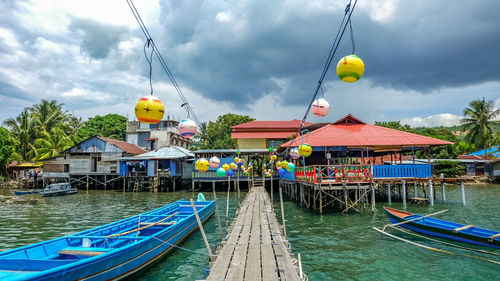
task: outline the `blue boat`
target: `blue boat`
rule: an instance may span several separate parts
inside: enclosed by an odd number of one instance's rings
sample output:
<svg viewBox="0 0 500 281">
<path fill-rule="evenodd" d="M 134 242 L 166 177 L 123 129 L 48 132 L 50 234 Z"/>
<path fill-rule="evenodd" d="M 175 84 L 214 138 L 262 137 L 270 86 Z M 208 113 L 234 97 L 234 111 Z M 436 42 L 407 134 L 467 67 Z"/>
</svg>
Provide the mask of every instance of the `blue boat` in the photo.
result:
<svg viewBox="0 0 500 281">
<path fill-rule="evenodd" d="M 41 192 L 41 190 L 37 190 L 23 191 L 16 191 L 18 190 L 14 191 L 14 194 L 17 196 L 21 195 L 34 194 L 40 194 Z"/>
<path fill-rule="evenodd" d="M 70 235 L 10 250 L 0 254 L 0 280 L 117 280 L 133 274 L 159 259 L 198 227 L 191 203 L 185 200 L 180 200 L 163 207 L 119 221 Z M 208 219 L 214 213 L 215 201 L 194 201 L 201 221 Z"/>
<path fill-rule="evenodd" d="M 386 207 L 384 208 L 388 215 L 391 223 L 401 223 L 399 222 L 411 221 L 398 225 L 400 226 L 416 232 L 431 236 L 443 238 L 471 244 L 496 248 L 500 248 L 500 232 L 476 227 L 470 224 L 466 225 L 462 224 L 419 215 L 394 209 Z"/>
</svg>

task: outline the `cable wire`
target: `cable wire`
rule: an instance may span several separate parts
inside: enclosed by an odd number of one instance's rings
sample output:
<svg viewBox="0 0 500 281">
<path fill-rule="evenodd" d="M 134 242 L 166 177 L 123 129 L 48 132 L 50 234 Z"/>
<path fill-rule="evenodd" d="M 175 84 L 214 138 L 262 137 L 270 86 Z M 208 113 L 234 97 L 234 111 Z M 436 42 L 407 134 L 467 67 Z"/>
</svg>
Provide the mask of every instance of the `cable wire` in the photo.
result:
<svg viewBox="0 0 500 281">
<path fill-rule="evenodd" d="M 192 118 L 199 128 L 201 128 L 201 123 L 197 117 L 194 111 L 188 102 L 181 89 L 174 77 L 167 64 L 163 58 L 151 36 L 141 17 L 134 4 L 132 0 L 127 0 L 127 4 L 128 4 L 134 16 L 146 38 L 152 48 L 152 52 L 154 52 L 157 58 L 168 77 L 182 101 L 184 108 Z M 217 147 L 213 141 L 207 133 L 206 137 L 212 144 L 216 149 Z"/>
</svg>

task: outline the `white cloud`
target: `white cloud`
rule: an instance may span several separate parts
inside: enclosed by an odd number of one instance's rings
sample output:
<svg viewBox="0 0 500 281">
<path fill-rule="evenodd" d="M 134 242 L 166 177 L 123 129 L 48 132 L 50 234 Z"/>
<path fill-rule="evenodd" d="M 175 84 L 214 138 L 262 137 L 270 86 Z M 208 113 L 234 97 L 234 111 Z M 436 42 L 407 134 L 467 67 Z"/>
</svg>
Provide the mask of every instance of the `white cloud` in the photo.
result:
<svg viewBox="0 0 500 281">
<path fill-rule="evenodd" d="M 0 41 L 3 41 L 3 43 L 11 48 L 16 48 L 20 47 L 20 45 L 13 31 L 8 29 L 2 28 L 0 26 Z"/>
<path fill-rule="evenodd" d="M 216 17 L 216 21 L 223 22 L 230 22 L 232 20 L 232 16 L 231 16 L 230 12 L 226 11 L 221 12 L 217 13 Z"/>
<path fill-rule="evenodd" d="M 447 126 L 451 126 L 460 125 L 460 120 L 464 117 L 456 115 L 447 113 L 443 113 L 422 118 L 420 117 L 415 117 L 408 119 L 402 119 L 401 122 L 403 124 L 407 124 L 413 127 L 426 127 Z"/>
<path fill-rule="evenodd" d="M 398 7 L 398 0 L 372 0 L 368 1 L 361 1 L 356 5 L 359 5 L 359 8 L 367 10 L 369 15 L 372 20 L 384 23 L 390 21 L 393 17 L 397 11 Z"/>
</svg>

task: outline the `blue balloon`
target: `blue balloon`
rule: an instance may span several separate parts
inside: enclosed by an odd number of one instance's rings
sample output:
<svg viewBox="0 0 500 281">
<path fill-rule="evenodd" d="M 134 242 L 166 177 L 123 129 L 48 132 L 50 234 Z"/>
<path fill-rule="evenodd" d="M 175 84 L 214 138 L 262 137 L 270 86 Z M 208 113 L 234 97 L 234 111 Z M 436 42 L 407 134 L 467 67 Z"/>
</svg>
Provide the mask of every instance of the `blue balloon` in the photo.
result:
<svg viewBox="0 0 500 281">
<path fill-rule="evenodd" d="M 278 170 L 280 171 L 278 172 L 280 177 L 284 176 L 284 175 L 286 171 L 286 170 L 282 168 L 283 169 Z"/>
<path fill-rule="evenodd" d="M 234 175 L 234 171 L 231 169 L 227 171 L 227 176 L 233 176 Z"/>
</svg>

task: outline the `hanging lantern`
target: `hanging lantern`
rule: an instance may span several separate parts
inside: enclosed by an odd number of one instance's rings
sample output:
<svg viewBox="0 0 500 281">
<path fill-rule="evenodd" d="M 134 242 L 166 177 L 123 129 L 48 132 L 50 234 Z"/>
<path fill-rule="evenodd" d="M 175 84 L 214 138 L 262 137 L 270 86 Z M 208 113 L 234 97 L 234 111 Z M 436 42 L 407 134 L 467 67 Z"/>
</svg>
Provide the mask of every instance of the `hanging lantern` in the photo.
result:
<svg viewBox="0 0 500 281">
<path fill-rule="evenodd" d="M 281 167 L 284 168 L 287 166 L 288 162 L 286 160 L 281 162 Z"/>
<path fill-rule="evenodd" d="M 178 131 L 181 136 L 185 138 L 191 138 L 196 134 L 197 130 L 197 126 L 195 122 L 193 120 L 185 119 L 180 122 L 178 126 Z"/>
<path fill-rule="evenodd" d="M 340 79 L 345 82 L 351 83 L 357 81 L 363 76 L 365 68 L 363 61 L 355 55 L 349 55 L 344 57 L 338 62 L 337 67 L 337 74 Z"/>
<path fill-rule="evenodd" d="M 298 159 L 300 156 L 298 149 L 299 148 L 294 148 L 292 149 L 291 149 L 290 153 L 290 157 L 294 159 Z"/>
<path fill-rule="evenodd" d="M 240 161 L 241 160 L 237 157 L 235 157 L 234 160 L 234 162 L 238 164 Z"/>
<path fill-rule="evenodd" d="M 225 172 L 224 168 L 220 167 L 222 168 L 218 168 L 217 171 L 217 176 L 220 177 L 225 177 L 226 175 L 226 170 Z"/>
<path fill-rule="evenodd" d="M 237 169 L 237 165 L 234 163 L 230 163 L 230 167 L 232 170 L 236 170 Z"/>
<path fill-rule="evenodd" d="M 228 170 L 227 172 L 227 176 L 230 177 L 234 175 L 234 171 L 232 170 Z"/>
<path fill-rule="evenodd" d="M 283 177 L 286 172 L 286 170 L 284 169 L 280 169 L 279 172 L 278 171 L 280 177 Z"/>
<path fill-rule="evenodd" d="M 272 155 L 270 159 L 272 160 L 270 161 L 274 161 L 278 158 L 277 157 L 276 155 Z"/>
<path fill-rule="evenodd" d="M 288 163 L 287 165 L 288 167 L 287 171 L 291 171 L 291 172 L 295 171 L 296 166 L 292 163 Z"/>
<path fill-rule="evenodd" d="M 300 156 L 302 157 L 306 157 L 310 156 L 312 152 L 312 148 L 309 144 L 305 143 L 300 146 L 299 145 L 298 151 Z"/>
<path fill-rule="evenodd" d="M 282 169 L 282 166 L 277 166 L 276 168 L 278 171 Z"/>
<path fill-rule="evenodd" d="M 269 147 L 269 152 L 272 153 L 273 152 L 273 148 L 271 147 Z"/>
<path fill-rule="evenodd" d="M 230 166 L 228 164 L 224 164 L 222 167 L 226 172 L 230 170 Z"/>
<path fill-rule="evenodd" d="M 322 117 L 326 116 L 328 114 L 330 106 L 329 105 L 328 101 L 323 98 L 322 98 L 315 100 L 312 105 L 312 112 L 315 116 Z"/>
<path fill-rule="evenodd" d="M 196 170 L 200 172 L 206 172 L 209 168 L 210 164 L 209 163 L 205 158 L 201 158 L 196 161 L 195 166 Z"/>
<path fill-rule="evenodd" d="M 158 123 L 162 118 L 164 114 L 164 106 L 160 99 L 157 98 L 152 95 L 150 95 L 142 98 L 138 101 L 135 107 L 135 114 L 138 120 L 143 123 L 154 124 Z"/>
<path fill-rule="evenodd" d="M 211 157 L 209 161 L 210 167 L 215 168 L 219 167 L 220 163 L 220 159 L 218 157 L 214 156 L 212 157 Z"/>
</svg>

